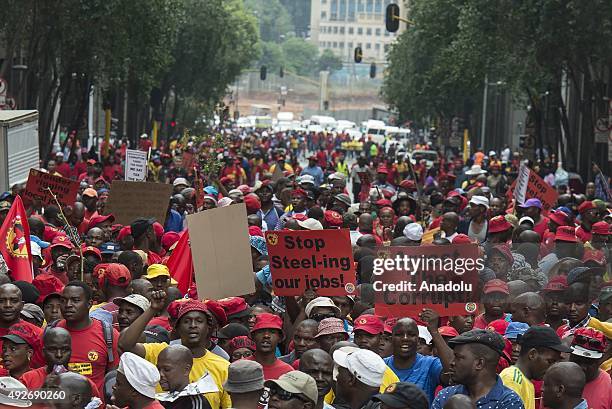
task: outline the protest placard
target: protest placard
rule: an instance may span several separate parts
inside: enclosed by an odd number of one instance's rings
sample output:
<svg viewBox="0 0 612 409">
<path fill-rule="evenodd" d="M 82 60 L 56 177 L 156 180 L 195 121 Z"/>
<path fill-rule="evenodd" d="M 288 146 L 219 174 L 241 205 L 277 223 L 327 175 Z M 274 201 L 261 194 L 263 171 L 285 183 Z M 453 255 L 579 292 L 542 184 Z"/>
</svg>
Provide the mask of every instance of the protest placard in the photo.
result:
<svg viewBox="0 0 612 409">
<path fill-rule="evenodd" d="M 270 231 L 266 233 L 266 240 L 268 249 L 273 286 L 275 295 L 284 296 L 302 295 L 306 289 L 312 288 L 317 290 L 317 294 L 321 296 L 330 296 L 352 294 L 355 289 L 355 274 L 349 230 L 342 230 L 284 231 Z"/>
<path fill-rule="evenodd" d="M 246 205 L 242 203 L 226 207 L 211 209 L 191 215 L 187 217 L 196 283 L 199 298 L 218 299 L 233 296 L 239 296 L 255 292 L 251 251 L 249 240 L 246 209 Z"/>
<path fill-rule="evenodd" d="M 28 178 L 25 191 L 23 195 L 24 200 L 28 205 L 36 199 L 40 199 L 45 206 L 55 203 L 48 189 L 49 187 L 56 196 L 59 203 L 63 206 L 73 205 L 79 190 L 79 182 L 59 176 L 52 175 L 35 169 L 31 169 Z"/>
<path fill-rule="evenodd" d="M 528 199 L 535 198 L 539 199 L 542 203 L 543 209 L 543 213 L 548 213 L 557 201 L 558 194 L 555 188 L 546 183 L 535 171 L 527 169 L 529 173 L 528 180 L 525 188 L 518 185 L 521 175 L 519 172 L 519 176 L 512 184 L 509 189 L 508 193 L 511 193 L 510 197 L 516 198 L 520 194 L 515 191 L 520 188 L 526 190 L 524 195 L 522 195 L 523 202 L 517 200 L 518 204 L 522 203 Z M 524 177 L 521 183 L 524 183 Z"/>
<path fill-rule="evenodd" d="M 116 223 L 128 225 L 137 218 L 153 218 L 163 225 L 164 224 L 171 194 L 173 187 L 169 184 L 140 182 L 122 181 L 116 180 L 112 182 L 108 201 L 106 205 L 106 213 L 112 213 L 115 217 Z"/>
<path fill-rule="evenodd" d="M 125 181 L 145 181 L 147 176 L 147 152 L 139 150 L 126 149 L 125 170 Z"/>
<path fill-rule="evenodd" d="M 530 171 L 528 167 L 523 163 L 520 167 L 514 190 L 513 196 L 516 204 L 523 204 L 526 199 L 527 187 L 529 183 L 529 177 Z"/>
<path fill-rule="evenodd" d="M 425 308 L 433 309 L 442 316 L 463 315 L 476 313 L 478 300 L 478 270 L 484 267 L 484 261 L 480 259 L 477 244 L 460 244 L 443 246 L 393 247 L 386 248 L 383 253 L 379 252 L 374 264 L 372 281 L 375 293 L 375 310 L 377 315 L 389 317 L 416 317 Z"/>
</svg>

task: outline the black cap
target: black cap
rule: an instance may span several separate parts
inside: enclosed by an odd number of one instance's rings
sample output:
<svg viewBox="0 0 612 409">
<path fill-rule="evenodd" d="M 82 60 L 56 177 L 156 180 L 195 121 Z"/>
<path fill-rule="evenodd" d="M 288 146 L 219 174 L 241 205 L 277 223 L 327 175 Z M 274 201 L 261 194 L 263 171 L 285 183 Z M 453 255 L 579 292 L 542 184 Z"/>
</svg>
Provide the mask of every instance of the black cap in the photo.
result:
<svg viewBox="0 0 612 409">
<path fill-rule="evenodd" d="M 22 296 L 22 301 L 25 303 L 35 304 L 40 296 L 40 293 L 36 287 L 32 284 L 28 282 L 24 281 L 16 281 L 12 283 L 19 288 L 21 292 Z"/>
<path fill-rule="evenodd" d="M 548 348 L 560 352 L 570 353 L 571 349 L 567 346 L 563 344 L 560 338 L 552 328 L 544 326 L 535 326 L 528 329 L 523 335 L 518 338 L 518 342 L 521 346 L 521 348 L 531 349 L 532 348 Z"/>
<path fill-rule="evenodd" d="M 160 342 L 170 343 L 170 335 L 168 331 L 163 327 L 159 325 L 154 325 L 150 326 L 147 326 L 144 331 L 145 339 L 145 343 L 162 343 Z"/>
<path fill-rule="evenodd" d="M 505 342 L 502 336 L 495 332 L 482 329 L 473 329 L 449 340 L 448 344 L 452 348 L 458 345 L 477 343 L 485 345 L 492 349 L 500 355 L 501 355 L 505 347 Z"/>
<path fill-rule="evenodd" d="M 151 226 L 155 223 L 155 219 L 150 218 L 150 219 L 143 218 L 139 218 L 132 222 L 130 226 L 131 228 L 131 234 L 135 239 L 143 235 L 147 230 Z"/>
<path fill-rule="evenodd" d="M 239 336 L 246 336 L 250 337 L 250 330 L 245 326 L 241 324 L 237 323 L 230 323 L 218 331 L 217 338 L 220 339 L 232 339 Z"/>
<path fill-rule="evenodd" d="M 387 406 L 391 408 L 402 409 L 406 408 L 415 409 L 429 409 L 429 402 L 427 397 L 423 391 L 417 386 L 411 383 L 405 382 L 398 382 L 388 386 L 384 392 L 373 396 L 372 400 L 384 403 Z"/>
</svg>

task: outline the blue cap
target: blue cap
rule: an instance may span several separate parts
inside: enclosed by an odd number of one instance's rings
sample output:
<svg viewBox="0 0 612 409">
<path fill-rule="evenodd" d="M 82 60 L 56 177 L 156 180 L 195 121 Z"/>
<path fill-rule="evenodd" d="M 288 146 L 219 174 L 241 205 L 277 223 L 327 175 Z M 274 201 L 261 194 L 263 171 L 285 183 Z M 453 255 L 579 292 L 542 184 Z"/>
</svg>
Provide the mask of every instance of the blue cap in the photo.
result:
<svg viewBox="0 0 612 409">
<path fill-rule="evenodd" d="M 562 206 L 556 208 L 557 211 L 561 211 L 565 213 L 570 216 L 573 216 L 573 213 L 568 207 Z"/>
<path fill-rule="evenodd" d="M 7 191 L 6 191 L 0 194 L 0 201 L 1 201 L 5 200 L 11 196 L 11 193 Z"/>
<path fill-rule="evenodd" d="M 50 246 L 50 243 L 46 241 L 41 240 L 38 236 L 34 235 L 30 235 L 30 239 L 31 241 L 36 243 L 37 244 L 42 248 L 40 249 L 44 249 Z"/>
<path fill-rule="evenodd" d="M 205 193 L 212 195 L 216 197 L 217 197 L 219 193 L 217 189 L 213 186 L 207 186 L 203 189 Z"/>
<path fill-rule="evenodd" d="M 522 204 L 518 206 L 522 208 L 536 207 L 540 209 L 542 209 L 542 204 L 540 200 L 536 198 L 531 198 L 526 201 Z"/>
<path fill-rule="evenodd" d="M 98 194 L 107 193 L 109 192 L 109 189 L 105 188 L 101 188 L 97 190 L 97 192 Z"/>
<path fill-rule="evenodd" d="M 118 251 L 120 250 L 120 248 L 118 244 L 111 242 L 107 242 L 102 244 L 99 248 L 101 252 L 101 254 L 113 254 Z"/>
<path fill-rule="evenodd" d="M 510 322 L 505 332 L 504 337 L 510 340 L 516 340 L 520 334 L 521 336 L 530 328 L 529 324 L 524 323 L 520 322 Z"/>
</svg>

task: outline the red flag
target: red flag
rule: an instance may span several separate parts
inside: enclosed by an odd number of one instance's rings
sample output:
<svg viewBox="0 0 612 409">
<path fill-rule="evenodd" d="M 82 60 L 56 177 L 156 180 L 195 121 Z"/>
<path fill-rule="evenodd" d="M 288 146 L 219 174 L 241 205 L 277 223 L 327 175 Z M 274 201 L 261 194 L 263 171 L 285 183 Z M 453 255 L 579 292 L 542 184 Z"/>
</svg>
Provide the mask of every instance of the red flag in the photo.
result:
<svg viewBox="0 0 612 409">
<path fill-rule="evenodd" d="M 0 252 L 6 263 L 13 281 L 23 281 L 32 282 L 32 268 L 30 238 L 30 232 L 25 209 L 21 198 L 17 195 L 0 229 Z"/>
<path fill-rule="evenodd" d="M 178 282 L 177 288 L 181 291 L 182 294 L 186 294 L 194 278 L 194 272 L 191 249 L 189 243 L 189 233 L 186 229 L 182 234 L 173 251 L 166 263 L 166 265 L 170 271 L 171 277 Z"/>
</svg>

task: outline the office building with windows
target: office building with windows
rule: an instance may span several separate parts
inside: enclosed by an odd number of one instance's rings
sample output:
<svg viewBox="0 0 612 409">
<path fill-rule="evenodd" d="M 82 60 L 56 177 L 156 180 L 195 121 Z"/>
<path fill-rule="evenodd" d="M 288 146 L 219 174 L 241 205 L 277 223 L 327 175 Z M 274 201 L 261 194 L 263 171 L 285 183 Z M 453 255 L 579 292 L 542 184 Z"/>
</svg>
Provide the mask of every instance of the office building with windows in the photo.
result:
<svg viewBox="0 0 612 409">
<path fill-rule="evenodd" d="M 311 0 L 311 41 L 318 46 L 320 52 L 326 49 L 330 50 L 345 62 L 352 61 L 355 47 L 361 47 L 363 52 L 363 63 L 373 62 L 380 63 L 386 63 L 386 52 L 389 46 L 406 27 L 404 23 L 400 23 L 400 30 L 395 33 L 388 33 L 385 28 L 385 11 L 388 4 L 397 1 L 387 0 Z M 403 17 L 406 13 L 406 3 L 399 1 Z"/>
</svg>

